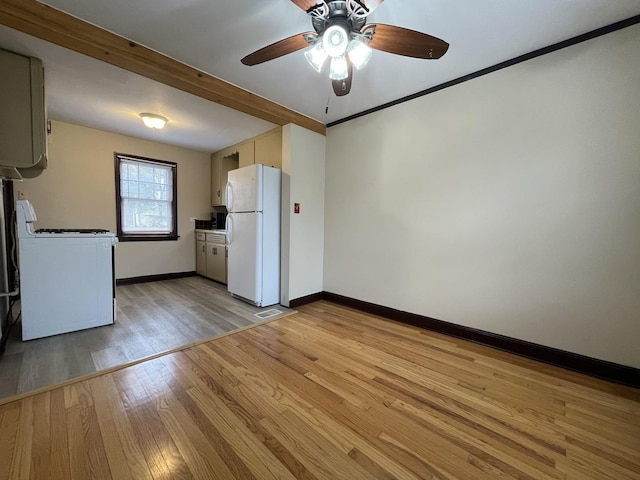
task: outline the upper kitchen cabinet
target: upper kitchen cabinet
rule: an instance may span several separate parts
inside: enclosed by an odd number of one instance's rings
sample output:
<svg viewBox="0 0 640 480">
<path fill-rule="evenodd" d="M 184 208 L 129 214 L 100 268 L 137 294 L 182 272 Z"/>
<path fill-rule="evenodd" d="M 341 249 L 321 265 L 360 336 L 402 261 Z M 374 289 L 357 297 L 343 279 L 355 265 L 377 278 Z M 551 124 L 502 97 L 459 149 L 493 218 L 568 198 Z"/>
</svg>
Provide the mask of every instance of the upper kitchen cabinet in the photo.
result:
<svg viewBox="0 0 640 480">
<path fill-rule="evenodd" d="M 224 206 L 226 203 L 226 187 L 228 176 L 228 171 L 239 168 L 239 152 L 226 149 L 211 155 L 211 202 L 212 206 Z"/>
<path fill-rule="evenodd" d="M 237 146 L 237 150 L 239 163 L 239 168 L 250 165 L 255 163 L 255 146 L 254 141 L 251 140 L 243 143 Z"/>
<path fill-rule="evenodd" d="M 0 49 L 0 106 L 0 165 L 3 175 L 12 178 L 35 177 L 46 167 L 46 125 L 44 95 L 44 76 L 42 62 L 36 58 L 24 56 Z"/>
<path fill-rule="evenodd" d="M 277 128 L 265 134 L 255 138 L 255 163 L 277 168 L 282 169 L 282 128 Z"/>
<path fill-rule="evenodd" d="M 282 165 L 282 127 L 278 127 L 265 133 L 219 151 L 211 155 L 211 198 L 212 206 L 224 206 L 226 202 L 226 191 L 227 175 L 230 170 L 243 167 L 257 163 L 281 169 Z"/>
<path fill-rule="evenodd" d="M 221 161 L 221 152 L 217 152 L 211 155 L 211 205 L 213 206 L 221 204 L 220 171 Z"/>
</svg>

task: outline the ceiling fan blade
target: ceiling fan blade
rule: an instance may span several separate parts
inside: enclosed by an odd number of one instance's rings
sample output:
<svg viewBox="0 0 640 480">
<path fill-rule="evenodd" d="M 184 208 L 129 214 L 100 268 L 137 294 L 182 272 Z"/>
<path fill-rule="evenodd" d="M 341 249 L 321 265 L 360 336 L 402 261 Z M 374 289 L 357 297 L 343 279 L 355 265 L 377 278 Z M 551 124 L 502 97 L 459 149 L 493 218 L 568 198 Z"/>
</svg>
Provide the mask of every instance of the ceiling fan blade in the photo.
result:
<svg viewBox="0 0 640 480">
<path fill-rule="evenodd" d="M 317 34 L 312 32 L 308 32 L 289 37 L 262 48 L 244 57 L 241 61 L 244 65 L 252 66 L 280 57 L 307 47 L 311 44 L 306 40 L 316 38 Z"/>
<path fill-rule="evenodd" d="M 322 5 L 325 2 L 321 0 L 291 0 L 291 1 L 306 12 L 308 13 L 311 10 L 318 6 Z"/>
<path fill-rule="evenodd" d="M 334 92 L 336 96 L 344 96 L 350 93 L 353 75 L 353 68 L 350 60 L 347 59 L 348 69 L 348 78 L 341 80 L 332 80 L 332 84 Z"/>
<path fill-rule="evenodd" d="M 371 48 L 394 54 L 423 59 L 438 59 L 444 55 L 448 49 L 449 44 L 441 39 L 416 31 L 396 26 L 381 24 L 369 24 L 362 27 L 362 31 L 373 28 L 375 32 L 369 44 Z"/>
</svg>

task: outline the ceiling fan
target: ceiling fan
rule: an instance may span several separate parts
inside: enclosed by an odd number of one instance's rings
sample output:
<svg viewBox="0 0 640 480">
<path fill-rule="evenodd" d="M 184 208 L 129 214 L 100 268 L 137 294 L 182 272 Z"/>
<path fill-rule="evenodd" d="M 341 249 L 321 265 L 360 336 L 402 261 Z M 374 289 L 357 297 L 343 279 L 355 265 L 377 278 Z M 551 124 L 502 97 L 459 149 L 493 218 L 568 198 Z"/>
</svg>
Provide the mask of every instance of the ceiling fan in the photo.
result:
<svg viewBox="0 0 640 480">
<path fill-rule="evenodd" d="M 374 49 L 394 54 L 423 59 L 438 59 L 446 53 L 449 44 L 441 39 L 416 31 L 396 26 L 381 24 L 366 24 L 366 17 L 385 0 L 290 0 L 310 15 L 315 32 L 307 32 L 284 39 L 262 48 L 244 57 L 241 62 L 250 67 L 308 47 L 305 56 L 313 68 L 320 72 L 327 59 L 330 58 L 330 76 L 334 93 L 338 96 L 347 95 L 351 89 L 353 67 L 360 70 L 368 62 Z"/>
</svg>

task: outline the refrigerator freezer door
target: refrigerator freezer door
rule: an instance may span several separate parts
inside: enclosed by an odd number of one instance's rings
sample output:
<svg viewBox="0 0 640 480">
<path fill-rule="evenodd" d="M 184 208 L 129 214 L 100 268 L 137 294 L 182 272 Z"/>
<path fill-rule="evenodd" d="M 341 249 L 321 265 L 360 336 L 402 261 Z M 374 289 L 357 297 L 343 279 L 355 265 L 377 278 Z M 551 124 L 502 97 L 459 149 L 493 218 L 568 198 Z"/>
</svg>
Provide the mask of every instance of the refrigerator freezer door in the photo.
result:
<svg viewBox="0 0 640 480">
<path fill-rule="evenodd" d="M 263 184 L 262 180 L 263 174 L 263 165 L 255 164 L 235 170 L 231 170 L 228 174 L 227 193 L 227 209 L 229 213 L 238 212 L 242 212 L 263 211 Z"/>
<path fill-rule="evenodd" d="M 228 270 L 227 287 L 229 292 L 257 304 L 262 302 L 262 270 L 263 266 L 262 255 L 262 213 L 256 212 L 248 212 L 246 213 L 230 213 L 228 217 L 227 229 L 228 235 Z"/>
</svg>

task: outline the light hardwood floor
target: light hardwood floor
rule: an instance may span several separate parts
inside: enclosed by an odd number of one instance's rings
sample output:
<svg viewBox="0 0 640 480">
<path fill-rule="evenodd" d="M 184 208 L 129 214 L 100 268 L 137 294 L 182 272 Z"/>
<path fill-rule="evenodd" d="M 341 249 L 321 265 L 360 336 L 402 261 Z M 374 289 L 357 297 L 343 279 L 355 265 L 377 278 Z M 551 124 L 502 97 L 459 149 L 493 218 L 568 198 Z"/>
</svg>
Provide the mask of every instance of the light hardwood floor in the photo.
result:
<svg viewBox="0 0 640 480">
<path fill-rule="evenodd" d="M 11 330 L 5 353 L 0 360 L 0 398 L 26 392 L 172 349 L 261 321 L 255 314 L 269 309 L 255 307 L 231 297 L 224 286 L 200 277 L 189 277 L 173 280 L 118 286 L 116 292 L 118 307 L 116 324 L 40 339 L 22 342 L 19 324 Z M 276 305 L 276 308 L 284 313 L 292 311 Z"/>
<path fill-rule="evenodd" d="M 298 313 L 109 373 L 0 405 L 0 478 L 116 479 L 177 478 L 222 479 L 471 479 L 640 479 L 640 392 L 531 361 L 460 340 L 391 322 L 322 301 L 301 308 Z"/>
</svg>

